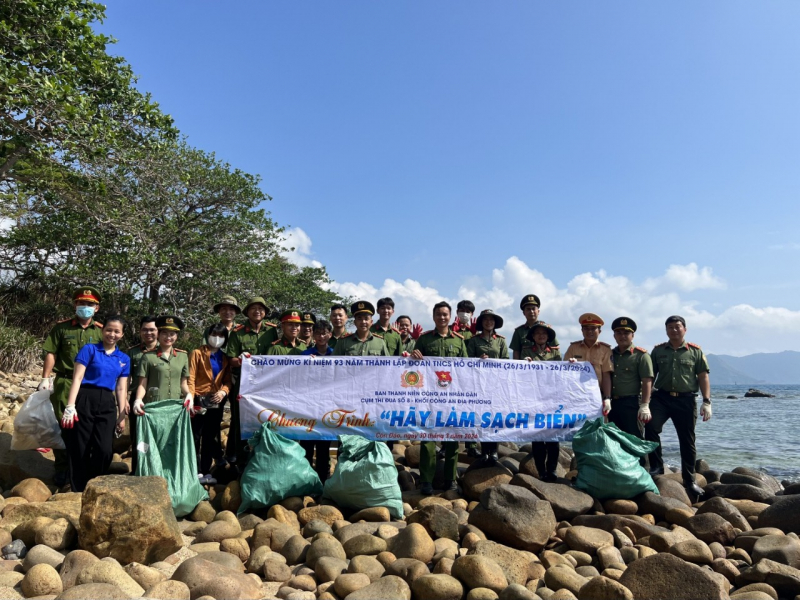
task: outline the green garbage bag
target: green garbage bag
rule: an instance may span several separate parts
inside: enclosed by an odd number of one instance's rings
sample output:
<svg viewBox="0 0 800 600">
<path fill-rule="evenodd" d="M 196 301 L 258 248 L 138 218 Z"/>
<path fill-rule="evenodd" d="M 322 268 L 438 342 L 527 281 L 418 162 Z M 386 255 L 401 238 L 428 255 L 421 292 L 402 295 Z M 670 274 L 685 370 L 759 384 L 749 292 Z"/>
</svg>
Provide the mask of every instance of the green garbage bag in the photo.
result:
<svg viewBox="0 0 800 600">
<path fill-rule="evenodd" d="M 178 518 L 191 513 L 200 501 L 208 499 L 208 494 L 198 481 L 196 452 L 192 435 L 190 418 L 180 400 L 169 399 L 147 403 L 145 407 L 145 415 L 137 418 L 137 431 L 136 450 L 138 454 L 137 476 L 158 476 L 166 479 L 174 513 Z"/>
<path fill-rule="evenodd" d="M 601 417 L 585 424 L 573 437 L 572 445 L 577 461 L 578 475 L 574 486 L 600 500 L 612 498 L 628 499 L 648 491 L 659 494 L 658 489 L 649 474 L 639 463 L 639 459 L 655 449 L 659 443 L 646 441 L 622 431 L 614 423 L 604 423 Z"/>
<path fill-rule="evenodd" d="M 298 442 L 286 438 L 273 431 L 268 423 L 264 423 L 260 429 L 247 441 L 253 453 L 241 477 L 241 495 L 242 501 L 238 514 L 254 508 L 269 507 L 289 497 L 318 496 L 322 493 L 322 485 L 319 477 L 305 458 L 305 452 Z"/>
<path fill-rule="evenodd" d="M 384 506 L 388 508 L 393 518 L 403 519 L 402 495 L 397 479 L 397 469 L 391 452 L 384 442 L 372 441 L 357 435 L 341 435 L 338 457 L 334 472 L 324 485 L 323 499 L 329 499 L 341 507 L 356 509 Z"/>
</svg>

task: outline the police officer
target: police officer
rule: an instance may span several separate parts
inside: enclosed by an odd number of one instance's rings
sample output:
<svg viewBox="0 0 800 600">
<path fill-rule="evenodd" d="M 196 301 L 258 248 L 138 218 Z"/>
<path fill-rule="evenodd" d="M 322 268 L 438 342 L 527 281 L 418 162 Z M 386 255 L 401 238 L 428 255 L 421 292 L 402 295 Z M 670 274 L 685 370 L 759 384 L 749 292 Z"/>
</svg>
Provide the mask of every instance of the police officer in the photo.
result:
<svg viewBox="0 0 800 600">
<path fill-rule="evenodd" d="M 606 416 L 611 410 L 611 378 L 614 368 L 611 358 L 611 348 L 609 344 L 598 340 L 604 320 L 594 313 L 585 313 L 579 317 L 583 339 L 570 344 L 563 358 L 571 362 L 586 361 L 593 365 L 600 387 L 603 403 L 603 415 Z"/>
<path fill-rule="evenodd" d="M 349 334 L 346 332 L 346 325 L 348 318 L 347 310 L 345 306 L 340 304 L 331 305 L 329 319 L 332 325 L 332 336 L 328 343 L 334 350 L 339 340 Z"/>
<path fill-rule="evenodd" d="M 130 358 L 130 406 L 132 406 L 135 399 L 136 390 L 139 382 L 137 375 L 143 354 L 158 347 L 158 329 L 155 322 L 157 318 L 151 314 L 141 318 L 139 333 L 140 343 L 130 348 L 126 352 Z M 138 464 L 138 453 L 136 449 L 137 429 L 138 416 L 131 409 L 128 414 L 129 424 L 129 432 L 132 447 L 131 464 L 131 473 L 135 474 Z"/>
<path fill-rule="evenodd" d="M 223 295 L 220 299 L 213 307 L 212 312 L 218 316 L 219 322 L 223 323 L 230 334 L 237 326 L 235 322 L 235 317 L 243 312 L 238 305 L 236 298 L 231 295 Z M 205 329 L 203 336 L 203 342 L 206 344 L 210 329 L 215 325 L 213 324 Z M 222 351 L 226 351 L 225 346 Z"/>
<path fill-rule="evenodd" d="M 448 327 L 452 309 L 447 302 L 442 301 L 434 305 L 433 310 L 434 329 L 424 333 L 417 339 L 415 348 L 412 354 L 412 359 L 421 360 L 426 356 L 443 357 L 468 357 L 466 343 L 462 335 Z M 436 450 L 434 442 L 422 442 L 421 447 L 420 458 L 421 492 L 425 495 L 433 495 L 433 488 L 432 484 L 436 468 Z M 445 454 L 444 475 L 446 480 L 445 489 L 457 491 L 457 456 L 459 447 L 458 442 L 442 442 L 442 448 Z"/>
<path fill-rule="evenodd" d="M 333 355 L 358 356 L 390 356 L 389 351 L 382 336 L 371 331 L 375 309 L 371 303 L 366 301 L 358 301 L 351 306 L 351 312 L 353 316 L 356 329 L 355 333 L 345 335 L 338 340 L 334 349 Z"/>
<path fill-rule="evenodd" d="M 629 317 L 619 317 L 612 322 L 612 328 L 617 345 L 612 351 L 612 361 L 614 365 L 611 394 L 611 410 L 608 415 L 609 421 L 615 423 L 623 432 L 642 438 L 639 422 L 646 423 L 651 419 L 649 405 L 654 375 L 651 357 L 644 348 L 633 346 L 633 339 L 637 326 L 634 320 Z"/>
<path fill-rule="evenodd" d="M 665 322 L 668 341 L 658 345 L 653 349 L 652 358 L 655 380 L 650 405 L 652 418 L 645 428 L 645 440 L 659 442 L 658 448 L 649 455 L 651 474 L 660 474 L 664 472 L 660 435 L 665 421 L 672 419 L 679 441 L 683 482 L 688 492 L 695 497 L 702 496 L 703 490 L 695 482 L 694 470 L 696 457 L 695 436 L 695 427 L 697 416 L 696 396 L 699 390 L 702 396 L 701 414 L 703 421 L 708 421 L 712 415 L 708 362 L 700 346 L 685 341 L 686 323 L 683 317 L 673 314 Z"/>
<path fill-rule="evenodd" d="M 528 335 L 532 327 L 539 322 L 540 305 L 540 301 L 538 296 L 534 294 L 528 294 L 521 299 L 519 306 L 526 319 L 525 323 L 515 328 L 509 347 L 513 353 L 512 356 L 515 360 L 523 359 L 523 346 L 531 344 Z M 552 341 L 549 347 L 556 348 L 560 346 L 557 338 Z"/>
<path fill-rule="evenodd" d="M 133 411 L 139 416 L 144 415 L 146 403 L 170 399 L 180 401 L 190 414 L 194 414 L 193 397 L 188 388 L 189 366 L 189 358 L 186 351 L 174 347 L 179 332 L 183 330 L 185 324 L 179 317 L 172 315 L 161 315 L 155 321 L 158 332 L 158 347 L 143 354 L 137 370 L 138 385 L 136 390 Z"/>
<path fill-rule="evenodd" d="M 37 390 L 53 390 L 50 398 L 57 421 L 61 420 L 72 383 L 75 358 L 82 347 L 87 344 L 96 344 L 102 342 L 102 323 L 94 320 L 102 297 L 94 286 L 84 286 L 74 290 L 73 297 L 75 317 L 61 321 L 53 327 L 45 341 L 44 346 L 45 355 L 41 381 Z M 66 450 L 54 449 L 55 469 L 54 481 L 58 488 L 66 484 L 68 477 L 68 458 Z M 55 378 L 51 385 L 50 376 L 54 372 Z"/>
<path fill-rule="evenodd" d="M 467 342 L 473 335 L 476 330 L 476 321 L 473 317 L 475 310 L 475 306 L 473 302 L 469 300 L 462 300 L 458 302 L 456 309 L 457 314 L 452 326 L 452 330 L 459 333 Z M 476 446 L 478 444 L 472 443 Z"/>
<path fill-rule="evenodd" d="M 417 331 L 417 338 L 422 333 L 420 325 L 414 326 L 410 317 L 406 315 L 402 315 L 395 321 L 395 326 L 401 337 L 400 355 L 403 356 L 410 355 L 413 351 L 415 347 L 416 339 L 413 332 Z"/>
<path fill-rule="evenodd" d="M 303 318 L 302 314 L 299 310 L 291 309 L 283 312 L 280 317 L 281 322 L 282 338 L 273 342 L 266 354 L 271 355 L 295 355 L 300 354 L 307 349 L 307 345 L 298 338 Z"/>
<path fill-rule="evenodd" d="M 314 314 L 309 312 L 304 312 L 301 319 L 300 328 L 298 339 L 306 345 L 306 347 L 311 347 L 314 343 L 313 332 L 313 328 L 317 321 L 317 320 Z"/>
<path fill-rule="evenodd" d="M 399 332 L 394 329 L 391 324 L 391 318 L 394 313 L 395 305 L 393 299 L 388 297 L 378 299 L 377 306 L 378 322 L 371 327 L 370 331 L 379 334 L 383 339 L 391 356 L 399 356 L 403 353 L 402 345 L 402 340 Z"/>
</svg>

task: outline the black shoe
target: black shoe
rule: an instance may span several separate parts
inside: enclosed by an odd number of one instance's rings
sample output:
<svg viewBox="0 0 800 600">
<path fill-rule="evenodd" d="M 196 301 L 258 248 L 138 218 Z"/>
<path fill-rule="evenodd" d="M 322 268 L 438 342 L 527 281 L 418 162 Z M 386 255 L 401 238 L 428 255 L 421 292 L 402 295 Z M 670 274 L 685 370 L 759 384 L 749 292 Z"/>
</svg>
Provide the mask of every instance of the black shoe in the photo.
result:
<svg viewBox="0 0 800 600">
<path fill-rule="evenodd" d="M 661 468 L 650 469 L 649 473 L 651 476 L 662 475 L 664 474 L 664 470 L 665 469 Z"/>
<path fill-rule="evenodd" d="M 497 462 L 499 459 L 498 454 L 496 451 L 491 453 L 488 456 L 488 460 L 493 462 Z"/>
<path fill-rule="evenodd" d="M 473 446 L 474 447 L 471 447 L 467 448 L 467 456 L 475 458 L 481 457 L 482 455 L 478 448 Z"/>
<path fill-rule="evenodd" d="M 68 472 L 56 472 L 54 475 L 54 482 L 56 486 L 60 488 L 64 486 L 68 480 Z"/>
<path fill-rule="evenodd" d="M 541 481 L 546 482 L 556 482 L 558 478 L 555 472 L 553 471 L 548 471 L 541 477 Z"/>
<path fill-rule="evenodd" d="M 689 483 L 685 483 L 684 486 L 689 496 L 697 500 L 701 499 L 705 493 L 703 489 L 694 482 Z"/>
<path fill-rule="evenodd" d="M 458 486 L 455 480 L 450 480 L 445 482 L 444 490 L 447 491 L 454 491 L 458 492 Z"/>
<path fill-rule="evenodd" d="M 429 482 L 423 482 L 420 490 L 422 494 L 428 496 L 433 495 L 433 487 L 431 483 Z"/>
</svg>

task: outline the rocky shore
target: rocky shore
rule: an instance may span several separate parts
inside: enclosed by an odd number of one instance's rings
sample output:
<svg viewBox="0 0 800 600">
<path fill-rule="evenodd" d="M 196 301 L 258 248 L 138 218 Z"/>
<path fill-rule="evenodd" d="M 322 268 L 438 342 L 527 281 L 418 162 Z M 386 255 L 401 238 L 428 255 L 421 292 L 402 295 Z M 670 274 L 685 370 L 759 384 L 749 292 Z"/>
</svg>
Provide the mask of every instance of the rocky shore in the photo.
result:
<svg viewBox="0 0 800 600">
<path fill-rule="evenodd" d="M 114 474 L 94 480 L 83 494 L 57 492 L 52 483 L 52 453 L 9 451 L 14 415 L 38 382 L 34 374 L 0 374 L 0 549 L 0 598 L 132 598 L 337 600 L 398 599 L 432 600 L 703 599 L 769 600 L 796 599 L 800 593 L 800 484 L 781 483 L 766 474 L 742 467 L 721 474 L 698 460 L 698 484 L 706 490 L 704 501 L 692 504 L 676 472 L 655 478 L 660 495 L 648 492 L 635 498 L 599 501 L 569 485 L 576 475 L 572 453 L 563 448 L 556 483 L 541 483 L 525 446 L 501 445 L 499 465 L 465 472 L 460 481 L 461 491 L 425 497 L 415 489 L 420 446 L 397 443 L 394 450 L 404 502 L 404 520 L 393 520 L 385 506 L 353 512 L 309 498 L 291 497 L 270 508 L 236 516 L 241 501 L 238 481 L 209 487 L 210 501 L 201 502 L 186 519 L 175 520 L 164 479 L 128 477 L 129 461 L 120 439 Z M 469 458 L 462 453 L 460 467 L 467 468 Z"/>
</svg>

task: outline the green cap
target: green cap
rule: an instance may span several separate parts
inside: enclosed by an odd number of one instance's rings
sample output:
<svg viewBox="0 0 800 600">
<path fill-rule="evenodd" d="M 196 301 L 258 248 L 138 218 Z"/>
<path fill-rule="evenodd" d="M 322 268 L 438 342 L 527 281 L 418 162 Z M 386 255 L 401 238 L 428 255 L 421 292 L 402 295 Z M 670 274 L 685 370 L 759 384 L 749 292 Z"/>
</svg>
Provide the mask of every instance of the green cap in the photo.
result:
<svg viewBox="0 0 800 600">
<path fill-rule="evenodd" d="M 241 313 L 242 311 L 238 304 L 237 300 L 231 295 L 226 295 L 221 297 L 218 303 L 213 306 L 213 312 L 217 313 L 223 305 L 229 305 L 235 308 L 237 314 Z"/>
</svg>

